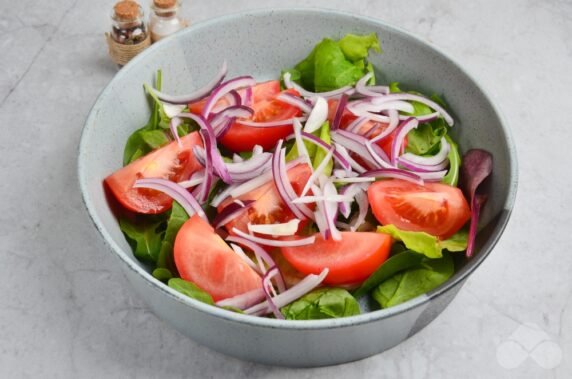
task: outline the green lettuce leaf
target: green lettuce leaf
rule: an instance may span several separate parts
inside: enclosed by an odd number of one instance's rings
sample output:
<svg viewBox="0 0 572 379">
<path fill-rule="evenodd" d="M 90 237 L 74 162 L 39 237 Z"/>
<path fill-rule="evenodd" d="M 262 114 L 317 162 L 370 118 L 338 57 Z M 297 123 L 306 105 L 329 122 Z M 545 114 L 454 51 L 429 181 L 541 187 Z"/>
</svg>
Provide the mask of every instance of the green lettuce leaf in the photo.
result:
<svg viewBox="0 0 572 379">
<path fill-rule="evenodd" d="M 186 281 L 180 278 L 173 278 L 168 281 L 168 286 L 185 295 L 189 297 L 214 306 L 214 302 L 210 294 L 205 291 L 201 289 L 192 282 Z"/>
<path fill-rule="evenodd" d="M 369 50 L 381 52 L 379 42 L 375 34 L 361 36 L 349 34 L 338 41 L 326 38 L 316 45 L 309 55 L 292 69 L 286 70 L 291 73 L 291 78 L 310 91 L 321 92 L 334 90 L 347 85 L 353 85 L 366 73 L 373 68 L 367 61 Z"/>
<path fill-rule="evenodd" d="M 378 226 L 377 232 L 384 233 L 392 236 L 395 240 L 402 241 L 406 248 L 412 250 L 429 258 L 441 258 L 443 249 L 456 252 L 459 251 L 463 251 L 466 249 L 468 234 L 466 231 L 462 230 L 458 232 L 453 236 L 450 239 L 441 241 L 436 237 L 427 233 L 423 232 L 403 231 L 391 224 L 390 225 Z"/>
<path fill-rule="evenodd" d="M 419 265 L 414 268 L 408 270 L 397 274 L 385 281 L 374 290 L 372 294 L 373 298 L 379 303 L 382 308 L 386 308 L 400 304 L 432 290 L 442 284 L 451 277 L 454 272 L 454 265 L 453 260 L 449 254 L 445 254 L 442 258 L 425 260 Z"/>
<path fill-rule="evenodd" d="M 356 299 L 346 290 L 341 288 L 319 288 L 305 295 L 299 299 L 281 309 L 281 311 L 285 318 L 291 320 L 306 320 L 347 317 L 360 314 L 360 309 Z"/>
<path fill-rule="evenodd" d="M 423 261 L 424 256 L 416 252 L 410 250 L 406 250 L 393 255 L 388 259 L 372 274 L 366 279 L 358 289 L 354 291 L 353 295 L 357 298 L 364 296 L 381 283 L 390 278 L 399 272 L 419 265 Z"/>
</svg>

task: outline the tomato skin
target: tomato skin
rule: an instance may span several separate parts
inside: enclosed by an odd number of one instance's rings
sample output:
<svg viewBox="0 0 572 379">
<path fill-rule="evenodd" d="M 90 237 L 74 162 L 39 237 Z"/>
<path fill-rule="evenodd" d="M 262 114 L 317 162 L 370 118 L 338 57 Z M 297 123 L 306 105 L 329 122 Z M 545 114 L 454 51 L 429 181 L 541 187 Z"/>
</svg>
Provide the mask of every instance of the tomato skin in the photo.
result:
<svg viewBox="0 0 572 379">
<path fill-rule="evenodd" d="M 202 146 L 202 141 L 198 133 L 195 132 L 181 138 L 182 148 L 174 141 L 134 161 L 105 178 L 104 183 L 122 206 L 131 211 L 146 214 L 157 214 L 167 211 L 171 207 L 172 199 L 167 195 L 154 190 L 146 189 L 136 189 L 132 188 L 137 179 L 150 178 L 166 178 L 176 182 L 188 179 L 192 173 L 201 168 L 192 151 L 193 146 L 197 145 Z"/>
<path fill-rule="evenodd" d="M 368 199 L 374 215 L 382 225 L 394 224 L 399 229 L 410 231 L 425 232 L 443 239 L 447 239 L 457 232 L 470 218 L 470 210 L 467 202 L 460 189 L 445 184 L 428 182 L 423 186 L 397 179 L 374 182 L 368 189 Z"/>
<path fill-rule="evenodd" d="M 280 139 L 285 138 L 293 133 L 293 125 L 266 127 L 262 128 L 247 126 L 235 122 L 219 140 L 222 145 L 233 152 L 238 152 L 251 151 L 255 145 L 260 145 L 266 150 L 272 149 Z M 254 116 L 249 120 L 257 122 L 265 122 L 280 121 L 290 119 L 298 116 L 302 113 L 298 108 L 275 99 L 280 93 L 280 81 L 274 80 L 260 83 L 253 87 L 252 92 L 252 102 L 251 107 L 254 111 Z M 208 100 L 204 99 L 198 102 L 189 104 L 190 111 L 199 115 Z M 291 89 L 282 92 L 284 92 L 299 96 L 298 92 Z M 218 104 L 224 105 L 225 100 L 221 99 Z M 242 95 L 245 90 L 240 90 Z"/>
<path fill-rule="evenodd" d="M 183 224 L 176 237 L 174 247 L 174 258 L 177 269 L 182 279 L 192 282 L 210 294 L 215 302 L 224 299 L 239 295 L 262 287 L 262 278 L 238 256 L 231 249 L 215 232 L 211 225 L 202 219 L 197 214 Z"/>
<path fill-rule="evenodd" d="M 247 224 L 250 222 L 254 224 L 282 223 L 287 222 L 295 217 L 294 215 L 284 203 L 277 190 L 274 181 L 272 180 L 251 191 L 236 198 L 228 198 L 216 209 L 220 212 L 233 201 L 238 199 L 242 201 L 253 200 L 254 204 L 246 211 L 224 226 L 230 234 L 233 227 L 248 233 Z M 294 191 L 299 195 L 312 173 L 310 168 L 305 162 L 288 169 L 287 174 Z M 300 229 L 304 224 L 300 223 Z"/>
<path fill-rule="evenodd" d="M 342 232 L 342 241 L 335 241 L 331 239 L 325 240 L 320 234 L 316 234 L 316 240 L 314 244 L 296 247 L 285 247 L 279 248 L 287 261 L 295 268 L 305 274 L 319 274 L 324 268 L 328 268 L 329 272 L 323 283 L 335 285 L 358 283 L 366 279 L 388 258 L 393 238 L 385 234 L 372 232 Z"/>
</svg>

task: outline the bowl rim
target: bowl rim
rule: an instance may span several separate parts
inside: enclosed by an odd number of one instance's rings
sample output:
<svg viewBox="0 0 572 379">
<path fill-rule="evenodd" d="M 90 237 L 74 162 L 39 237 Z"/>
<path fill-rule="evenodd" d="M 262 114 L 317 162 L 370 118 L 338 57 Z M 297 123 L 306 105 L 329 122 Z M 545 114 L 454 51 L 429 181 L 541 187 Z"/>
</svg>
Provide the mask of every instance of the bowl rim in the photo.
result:
<svg viewBox="0 0 572 379">
<path fill-rule="evenodd" d="M 510 218 L 515 201 L 518 184 L 517 156 L 513 137 L 504 117 L 487 92 L 474 77 L 452 58 L 438 47 L 413 34 L 379 19 L 348 12 L 325 8 L 286 7 L 282 8 L 249 10 L 225 15 L 199 22 L 155 44 L 138 55 L 120 70 L 100 92 L 89 113 L 84 124 L 78 149 L 78 176 L 83 203 L 94 225 L 101 235 L 108 249 L 125 264 L 127 268 L 143 279 L 144 283 L 174 300 L 197 311 L 219 318 L 224 321 L 256 327 L 276 329 L 329 329 L 353 326 L 392 317 L 426 304 L 431 300 L 448 292 L 460 284 L 485 260 L 499 240 Z M 201 302 L 181 294 L 155 278 L 135 262 L 111 237 L 104 227 L 98 216 L 88 190 L 84 172 L 85 149 L 88 143 L 86 135 L 96 116 L 99 104 L 110 90 L 113 83 L 160 47 L 170 43 L 174 44 L 177 39 L 186 34 L 191 34 L 200 29 L 212 27 L 238 18 L 249 17 L 273 16 L 277 14 L 296 14 L 331 15 L 339 17 L 357 19 L 363 22 L 376 25 L 407 38 L 434 51 L 455 67 L 473 83 L 477 89 L 481 92 L 499 121 L 507 143 L 509 158 L 509 186 L 508 193 L 492 236 L 488 239 L 477 256 L 451 279 L 435 289 L 425 294 L 393 307 L 378 310 L 344 318 L 316 320 L 283 320 L 259 317 L 236 313 Z"/>
</svg>

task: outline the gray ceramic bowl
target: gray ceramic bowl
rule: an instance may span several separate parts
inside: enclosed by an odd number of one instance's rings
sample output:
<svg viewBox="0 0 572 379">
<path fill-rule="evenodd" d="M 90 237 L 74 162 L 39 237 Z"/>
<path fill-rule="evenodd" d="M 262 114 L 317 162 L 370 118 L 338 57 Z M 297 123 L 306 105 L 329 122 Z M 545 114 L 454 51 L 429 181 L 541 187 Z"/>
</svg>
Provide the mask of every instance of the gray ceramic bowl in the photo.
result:
<svg viewBox="0 0 572 379">
<path fill-rule="evenodd" d="M 392 347 L 419 331 L 437 316 L 455 296 L 468 276 L 489 254 L 501 235 L 510 215 L 516 192 L 517 175 L 515 151 L 510 134 L 493 103 L 471 76 L 444 54 L 416 37 L 376 20 L 331 11 L 298 10 L 261 11 L 228 16 L 198 24 L 148 49 L 122 69 L 100 95 L 87 120 L 82 136 L 79 153 L 79 179 L 86 206 L 94 223 L 136 291 L 158 316 L 192 339 L 217 351 L 244 359 L 269 364 L 293 366 L 316 366 L 336 364 L 368 357 Z M 146 269 L 133 256 L 106 201 L 102 185 L 103 178 L 121 166 L 123 146 L 130 132 L 146 123 L 149 114 L 148 103 L 142 88 L 144 82 L 151 83 L 155 69 L 162 68 L 164 75 L 164 89 L 171 93 L 183 93 L 202 85 L 212 77 L 224 59 L 228 60 L 231 76 L 253 74 L 258 80 L 276 78 L 282 69 L 291 66 L 306 55 L 322 37 L 340 37 L 349 32 L 354 33 L 376 32 L 380 38 L 384 54 L 371 57 L 374 65 L 380 69 L 380 82 L 395 80 L 422 91 L 443 93 L 458 121 L 452 132 L 458 140 L 463 151 L 476 147 L 487 148 L 494 155 L 494 172 L 491 183 L 491 196 L 482 218 L 483 230 L 477 239 L 478 253 L 469 263 L 461 262 L 455 276 L 443 285 L 427 294 L 387 310 L 377 310 L 354 317 L 333 320 L 293 321 L 259 318 L 233 313 L 198 302 L 179 294 L 152 277 Z"/>
</svg>

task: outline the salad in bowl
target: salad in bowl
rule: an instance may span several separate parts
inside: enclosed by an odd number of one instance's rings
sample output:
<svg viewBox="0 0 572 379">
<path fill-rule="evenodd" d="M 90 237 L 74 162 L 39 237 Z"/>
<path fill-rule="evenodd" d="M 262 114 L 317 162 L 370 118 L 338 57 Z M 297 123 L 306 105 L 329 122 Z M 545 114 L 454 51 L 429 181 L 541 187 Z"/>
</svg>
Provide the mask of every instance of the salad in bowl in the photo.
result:
<svg viewBox="0 0 572 379">
<path fill-rule="evenodd" d="M 162 86 L 162 72 L 158 70 L 154 85 L 144 85 L 153 109 L 148 123 L 131 134 L 124 147 L 123 167 L 105 177 L 104 184 L 121 228 L 136 258 L 147 265 L 153 276 L 185 295 L 217 307 L 254 316 L 299 320 L 347 317 L 361 314 L 360 299 L 372 299 L 381 309 L 395 306 L 440 286 L 455 273 L 455 259 L 472 257 L 479 215 L 487 197 L 481 185 L 492 171 L 492 155 L 481 149 L 471 149 L 462 158 L 459 147 L 449 132 L 456 121 L 440 94 L 424 94 L 395 82 L 377 83 L 377 70 L 367 58 L 382 51 L 376 33 L 363 35 L 349 34 L 338 40 L 323 38 L 302 61 L 277 73 L 275 80 L 260 82 L 253 76 L 227 77 L 229 62 L 224 62 L 207 85 L 188 94 L 174 95 Z"/>
</svg>

